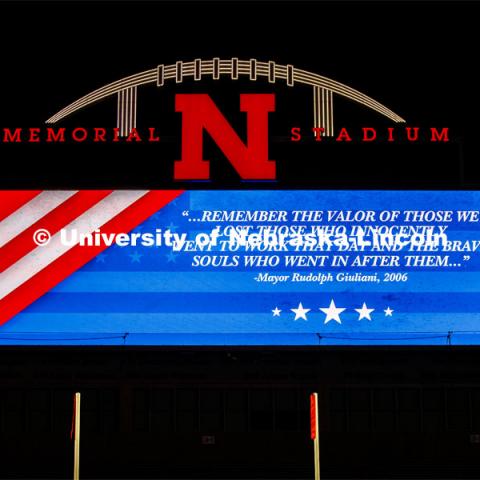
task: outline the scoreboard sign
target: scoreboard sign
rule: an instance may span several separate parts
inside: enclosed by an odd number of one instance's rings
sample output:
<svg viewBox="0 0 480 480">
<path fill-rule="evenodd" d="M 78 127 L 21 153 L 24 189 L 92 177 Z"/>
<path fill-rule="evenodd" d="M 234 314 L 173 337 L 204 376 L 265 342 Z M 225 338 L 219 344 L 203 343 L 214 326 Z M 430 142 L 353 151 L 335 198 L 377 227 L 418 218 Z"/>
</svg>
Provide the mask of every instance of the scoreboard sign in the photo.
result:
<svg viewBox="0 0 480 480">
<path fill-rule="evenodd" d="M 277 190 L 267 191 L 95 190 L 57 191 L 4 191 L 0 193 L 0 339 L 1 345 L 237 345 L 241 346 L 284 345 L 461 345 L 480 344 L 480 193 L 468 191 L 322 191 Z"/>
</svg>

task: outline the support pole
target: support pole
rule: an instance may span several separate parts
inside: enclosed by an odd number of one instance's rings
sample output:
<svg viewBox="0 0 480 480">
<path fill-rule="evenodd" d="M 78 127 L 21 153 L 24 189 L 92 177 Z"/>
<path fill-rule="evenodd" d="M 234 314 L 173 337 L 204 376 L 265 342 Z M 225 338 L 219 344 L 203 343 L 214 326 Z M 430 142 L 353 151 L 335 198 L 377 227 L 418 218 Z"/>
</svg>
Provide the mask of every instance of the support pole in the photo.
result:
<svg viewBox="0 0 480 480">
<path fill-rule="evenodd" d="M 310 396 L 311 437 L 314 443 L 314 460 L 315 480 L 320 480 L 320 450 L 319 439 L 318 416 L 318 394 L 313 392 Z"/>
<path fill-rule="evenodd" d="M 314 124 L 314 128 L 323 128 L 324 130 L 322 136 L 330 137 L 334 135 L 333 120 L 333 92 L 329 90 L 320 87 L 314 86 L 313 90 Z"/>
<path fill-rule="evenodd" d="M 80 410 L 81 394 L 76 392 L 74 403 L 74 469 L 73 476 L 74 480 L 79 480 L 80 458 Z"/>
<path fill-rule="evenodd" d="M 137 116 L 137 87 L 127 88 L 118 92 L 117 105 L 117 127 L 119 130 L 119 137 L 127 137 L 131 132 L 133 128 L 136 128 Z"/>
</svg>

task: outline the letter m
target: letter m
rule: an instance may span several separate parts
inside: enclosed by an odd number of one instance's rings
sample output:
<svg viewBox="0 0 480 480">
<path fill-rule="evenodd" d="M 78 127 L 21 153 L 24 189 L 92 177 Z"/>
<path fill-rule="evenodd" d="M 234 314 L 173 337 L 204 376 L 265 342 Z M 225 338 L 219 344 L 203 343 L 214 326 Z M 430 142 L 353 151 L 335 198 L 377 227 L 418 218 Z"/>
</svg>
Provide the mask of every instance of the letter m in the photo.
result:
<svg viewBox="0 0 480 480">
<path fill-rule="evenodd" d="M 247 180 L 270 180 L 276 178 L 275 162 L 268 159 L 268 113 L 275 110 L 275 94 L 240 94 L 240 110 L 247 113 L 247 145 L 242 141 L 209 96 L 205 94 L 177 94 L 175 106 L 177 112 L 182 112 L 182 159 L 175 162 L 174 179 L 179 180 L 204 180 L 210 178 L 210 165 L 208 160 L 203 159 L 203 133 L 205 129 L 222 151 L 241 178 Z"/>
</svg>

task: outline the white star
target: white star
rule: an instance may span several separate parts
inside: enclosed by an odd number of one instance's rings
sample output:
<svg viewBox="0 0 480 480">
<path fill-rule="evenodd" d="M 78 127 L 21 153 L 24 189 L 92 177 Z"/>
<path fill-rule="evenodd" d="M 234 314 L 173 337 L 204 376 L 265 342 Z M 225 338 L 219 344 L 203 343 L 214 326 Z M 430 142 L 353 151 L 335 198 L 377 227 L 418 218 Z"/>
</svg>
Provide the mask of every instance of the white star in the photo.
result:
<svg viewBox="0 0 480 480">
<path fill-rule="evenodd" d="M 282 310 L 278 309 L 278 307 L 275 307 L 274 311 L 273 309 L 272 312 L 274 317 L 277 316 L 279 317 Z"/>
<path fill-rule="evenodd" d="M 329 321 L 334 320 L 338 323 L 341 324 L 341 320 L 340 319 L 339 314 L 343 312 L 347 308 L 337 308 L 335 304 L 333 298 L 328 308 L 320 308 L 321 311 L 326 314 L 326 317 L 324 322 L 326 325 Z"/>
<path fill-rule="evenodd" d="M 363 320 L 361 319 L 365 318 L 370 321 L 371 321 L 371 318 L 370 313 L 374 311 L 374 309 L 370 309 L 367 307 L 365 301 L 361 309 L 355 309 L 355 311 L 359 313 L 359 319 L 357 320 Z"/>
<path fill-rule="evenodd" d="M 307 309 L 303 308 L 303 306 L 301 302 L 300 302 L 297 308 L 292 308 L 291 311 L 295 313 L 295 316 L 294 321 L 298 320 L 300 318 L 304 319 L 306 322 L 307 320 L 306 314 L 312 309 Z"/>
<path fill-rule="evenodd" d="M 395 310 L 390 309 L 390 307 L 386 307 L 388 308 L 384 310 L 385 314 L 385 316 L 387 316 L 391 317 L 394 311 Z"/>
</svg>

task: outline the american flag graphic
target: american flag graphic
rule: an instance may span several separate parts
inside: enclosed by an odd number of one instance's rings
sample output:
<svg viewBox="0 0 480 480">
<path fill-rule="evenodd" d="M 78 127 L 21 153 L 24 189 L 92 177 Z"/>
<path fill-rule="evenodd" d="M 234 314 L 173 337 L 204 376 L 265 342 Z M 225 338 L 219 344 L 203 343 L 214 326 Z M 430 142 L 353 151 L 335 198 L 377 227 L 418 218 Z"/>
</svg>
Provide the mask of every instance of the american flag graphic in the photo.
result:
<svg viewBox="0 0 480 480">
<path fill-rule="evenodd" d="M 0 326 L 6 322 L 104 250 L 107 246 L 77 246 L 70 247 L 61 245 L 59 231 L 63 228 L 75 228 L 88 234 L 100 228 L 104 233 L 117 233 L 130 231 L 179 195 L 182 191 L 121 191 L 104 190 L 100 191 L 0 191 Z M 34 240 L 34 233 L 40 230 L 47 230 L 52 236 L 47 246 L 38 246 Z"/>
</svg>

